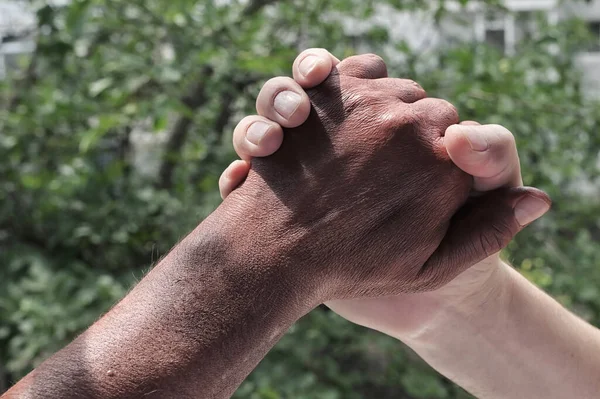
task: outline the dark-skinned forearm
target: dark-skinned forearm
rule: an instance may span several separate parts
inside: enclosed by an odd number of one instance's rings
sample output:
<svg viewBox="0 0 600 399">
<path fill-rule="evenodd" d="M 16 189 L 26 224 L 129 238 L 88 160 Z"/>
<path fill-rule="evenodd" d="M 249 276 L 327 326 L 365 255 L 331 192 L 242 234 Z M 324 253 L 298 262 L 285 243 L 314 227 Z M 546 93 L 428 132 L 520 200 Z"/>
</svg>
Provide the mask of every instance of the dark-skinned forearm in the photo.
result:
<svg viewBox="0 0 600 399">
<path fill-rule="evenodd" d="M 115 307 L 68 346 L 46 361 L 5 394 L 2 398 L 136 398 L 140 397 L 181 398 L 228 398 L 293 322 L 310 310 L 311 306 L 298 299 L 303 294 L 294 291 L 298 286 L 279 273 L 276 266 L 258 263 L 251 250 L 241 253 L 236 247 L 246 240 L 235 238 L 224 231 L 224 211 L 221 207 L 184 240 Z"/>
</svg>

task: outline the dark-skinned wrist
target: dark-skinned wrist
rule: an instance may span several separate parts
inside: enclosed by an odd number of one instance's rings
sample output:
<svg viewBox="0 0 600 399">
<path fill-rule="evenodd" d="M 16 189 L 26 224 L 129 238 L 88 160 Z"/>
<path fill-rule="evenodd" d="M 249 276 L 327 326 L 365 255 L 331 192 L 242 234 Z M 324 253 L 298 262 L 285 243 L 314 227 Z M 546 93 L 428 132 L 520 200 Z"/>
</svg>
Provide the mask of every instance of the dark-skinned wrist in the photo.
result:
<svg viewBox="0 0 600 399">
<path fill-rule="evenodd" d="M 225 246 L 224 257 L 233 268 L 232 273 L 252 274 L 268 283 L 278 287 L 301 302 L 300 309 L 305 312 L 321 304 L 325 298 L 324 294 L 328 270 L 327 265 L 313 253 L 309 251 L 305 241 L 311 240 L 314 235 L 309 226 L 299 226 L 297 210 L 285 206 L 259 177 L 232 192 L 216 211 L 202 223 L 212 226 L 207 230 L 218 231 L 221 236 L 218 240 Z"/>
<path fill-rule="evenodd" d="M 260 250 L 260 233 L 248 229 L 242 234 L 233 234 L 240 230 L 238 217 L 224 204 L 175 247 L 125 298 L 101 319 L 69 345 L 46 361 L 7 393 L 8 397 L 66 399 L 79 397 L 98 398 L 135 398 L 159 391 L 162 398 L 229 398 L 243 380 L 294 322 L 314 306 L 305 290 L 307 286 L 299 283 L 292 275 L 280 273 L 279 262 Z M 249 242 L 256 243 L 250 248 L 244 246 Z"/>
</svg>

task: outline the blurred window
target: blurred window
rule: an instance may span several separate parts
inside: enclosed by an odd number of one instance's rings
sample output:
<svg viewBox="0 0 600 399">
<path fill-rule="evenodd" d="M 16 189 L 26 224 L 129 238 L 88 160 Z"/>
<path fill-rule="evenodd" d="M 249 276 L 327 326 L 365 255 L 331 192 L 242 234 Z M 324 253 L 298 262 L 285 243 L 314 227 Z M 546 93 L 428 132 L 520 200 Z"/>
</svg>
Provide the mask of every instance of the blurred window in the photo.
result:
<svg viewBox="0 0 600 399">
<path fill-rule="evenodd" d="M 485 36 L 485 42 L 499 49 L 500 50 L 505 51 L 506 47 L 505 36 L 505 29 L 486 29 Z"/>
<path fill-rule="evenodd" d="M 588 26 L 592 35 L 593 35 L 594 42 L 590 45 L 589 51 L 592 52 L 600 52 L 600 21 L 594 21 L 588 23 Z"/>
<path fill-rule="evenodd" d="M 506 16 L 504 12 L 493 10 L 486 10 L 484 17 L 484 35 L 483 40 L 488 44 L 497 48 L 502 51 L 506 51 L 506 44 L 507 31 Z"/>
</svg>

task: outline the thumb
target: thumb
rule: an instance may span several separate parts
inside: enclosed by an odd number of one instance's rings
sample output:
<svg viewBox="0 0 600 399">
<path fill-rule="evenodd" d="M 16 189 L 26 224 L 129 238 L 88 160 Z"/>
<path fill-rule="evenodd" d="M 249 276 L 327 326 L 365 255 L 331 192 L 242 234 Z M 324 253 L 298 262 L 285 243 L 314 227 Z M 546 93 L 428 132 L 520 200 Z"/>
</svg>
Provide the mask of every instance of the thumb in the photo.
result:
<svg viewBox="0 0 600 399">
<path fill-rule="evenodd" d="M 527 187 L 503 188 L 489 192 L 479 197 L 473 198 L 456 213 L 452 219 L 448 230 L 444 238 L 436 250 L 423 266 L 420 273 L 428 283 L 427 289 L 433 289 L 443 285 L 474 264 L 488 257 L 504 248 L 516 234 L 526 226 L 546 213 L 550 209 L 551 201 L 547 194 L 535 188 Z"/>
</svg>

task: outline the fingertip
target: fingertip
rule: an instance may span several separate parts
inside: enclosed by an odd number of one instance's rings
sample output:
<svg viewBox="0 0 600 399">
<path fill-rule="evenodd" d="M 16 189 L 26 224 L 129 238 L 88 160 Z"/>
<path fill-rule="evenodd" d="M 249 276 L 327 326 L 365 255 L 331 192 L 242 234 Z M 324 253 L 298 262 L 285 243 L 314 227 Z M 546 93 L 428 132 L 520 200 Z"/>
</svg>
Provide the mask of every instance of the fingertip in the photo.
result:
<svg viewBox="0 0 600 399">
<path fill-rule="evenodd" d="M 268 156 L 272 154 L 278 150 L 282 144 L 283 140 L 283 131 L 281 127 L 277 124 L 271 124 L 269 129 L 260 140 L 259 142 L 251 143 L 256 145 L 255 150 L 252 154 L 253 157 L 264 157 Z"/>
<path fill-rule="evenodd" d="M 247 176 L 250 169 L 250 162 L 242 160 L 234 160 L 229 166 L 226 170 L 225 177 L 232 181 L 239 181 Z"/>
<path fill-rule="evenodd" d="M 283 130 L 280 125 L 266 118 L 259 116 L 250 116 L 243 118 L 234 130 L 233 141 L 234 148 L 237 154 L 244 160 L 249 160 L 253 157 L 264 157 L 272 154 L 279 149 L 283 140 Z"/>
<path fill-rule="evenodd" d="M 472 137 L 469 139 L 467 129 L 478 128 L 474 126 L 452 125 L 446 131 L 444 138 L 444 145 L 449 156 L 453 163 L 462 170 L 474 177 L 474 188 L 479 191 L 486 191 L 491 188 L 496 188 L 502 185 L 494 186 L 494 181 L 490 186 L 486 180 L 491 176 L 498 176 L 497 168 L 500 166 L 495 163 L 492 155 L 488 149 L 487 144 L 482 144 L 480 140 L 485 140 L 485 138 L 478 137 L 480 132 L 475 132 L 475 139 Z"/>
<path fill-rule="evenodd" d="M 292 128 L 300 125 L 305 122 L 310 113 L 311 106 L 309 97 L 301 86 L 291 78 L 283 77 L 277 77 L 269 80 L 264 84 L 258 96 L 256 103 L 256 107 L 258 114 L 284 127 Z"/>
<path fill-rule="evenodd" d="M 472 150 L 469 141 L 464 133 L 463 127 L 460 125 L 451 125 L 446 129 L 444 137 L 444 143 L 447 152 L 453 162 L 462 169 L 471 162 L 475 162 L 472 159 Z M 471 173 L 469 171 L 465 170 L 467 173 Z"/>
<path fill-rule="evenodd" d="M 522 185 L 519 159 L 514 138 L 510 131 L 500 125 L 452 125 L 446 131 L 444 142 L 447 153 L 454 163 L 465 172 L 474 176 L 474 188 L 479 191 L 486 191 L 504 186 L 509 187 L 514 187 Z"/>
<path fill-rule="evenodd" d="M 531 188 L 528 188 L 529 191 L 527 195 L 523 196 L 515 205 L 514 210 L 514 217 L 521 227 L 527 226 L 528 225 L 541 217 L 549 211 L 551 206 L 551 200 L 547 194 L 540 190 Z"/>
<path fill-rule="evenodd" d="M 220 194 L 222 199 L 224 199 L 244 181 L 248 174 L 250 169 L 250 163 L 246 161 L 242 160 L 236 160 L 229 165 L 221 175 L 219 179 L 219 188 Z"/>
<path fill-rule="evenodd" d="M 302 88 L 311 88 L 323 83 L 330 74 L 334 66 L 338 64 L 340 61 L 325 49 L 313 48 L 304 51 L 298 56 L 294 62 L 292 70 L 294 79 Z"/>
<path fill-rule="evenodd" d="M 477 177 L 477 170 L 473 168 L 479 168 L 486 165 L 490 158 L 490 139 L 488 132 L 481 126 L 456 124 L 448 127 L 445 132 L 444 141 L 448 154 L 455 164 L 468 173 L 473 174 Z"/>
</svg>

